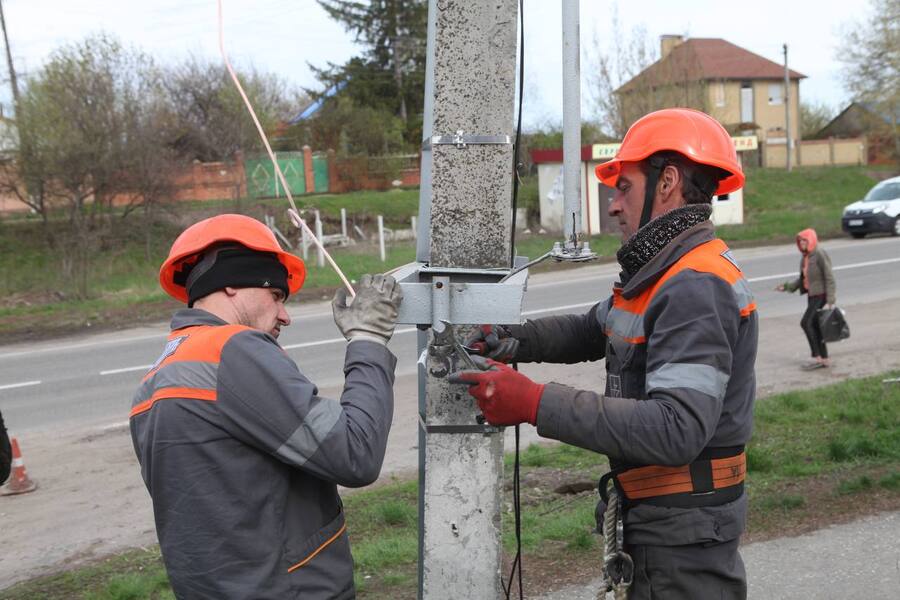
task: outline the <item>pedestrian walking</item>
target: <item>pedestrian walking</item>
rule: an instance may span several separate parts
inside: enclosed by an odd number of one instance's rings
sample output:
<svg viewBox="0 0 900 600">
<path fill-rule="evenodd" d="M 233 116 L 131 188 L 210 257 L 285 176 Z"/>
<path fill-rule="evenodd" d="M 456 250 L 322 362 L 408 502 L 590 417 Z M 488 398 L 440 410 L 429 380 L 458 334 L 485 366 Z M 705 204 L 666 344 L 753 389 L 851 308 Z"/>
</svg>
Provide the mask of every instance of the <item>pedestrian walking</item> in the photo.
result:
<svg viewBox="0 0 900 600">
<path fill-rule="evenodd" d="M 808 228 L 798 233 L 796 239 L 797 246 L 802 255 L 798 277 L 794 280 L 776 286 L 776 291 L 793 292 L 797 291 L 807 295 L 807 306 L 800 323 L 802 329 L 807 338 L 810 348 L 812 360 L 803 364 L 801 368 L 805 370 L 812 370 L 829 367 L 831 363 L 821 327 L 819 316 L 821 310 L 833 308 L 835 304 L 836 286 L 830 258 L 818 242 L 817 235 L 814 229 Z"/>
</svg>

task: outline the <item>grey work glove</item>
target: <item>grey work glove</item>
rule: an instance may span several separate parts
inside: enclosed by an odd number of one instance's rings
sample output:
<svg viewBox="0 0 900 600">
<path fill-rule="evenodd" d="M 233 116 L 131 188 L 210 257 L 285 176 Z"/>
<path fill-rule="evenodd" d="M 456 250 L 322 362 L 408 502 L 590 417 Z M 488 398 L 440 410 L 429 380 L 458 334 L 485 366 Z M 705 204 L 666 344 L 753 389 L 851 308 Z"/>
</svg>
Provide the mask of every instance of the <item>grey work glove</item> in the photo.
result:
<svg viewBox="0 0 900 600">
<path fill-rule="evenodd" d="M 518 351 L 519 343 L 518 339 L 514 338 L 505 327 L 498 325 L 482 325 L 466 338 L 465 345 L 475 353 L 505 363 L 513 361 Z"/>
<path fill-rule="evenodd" d="M 374 276 L 368 274 L 361 276 L 355 298 L 349 298 L 345 288 L 338 289 L 332 302 L 333 315 L 336 324 L 346 339 L 350 341 L 366 339 L 386 345 L 393 333 L 398 315 L 398 311 L 402 298 L 401 288 L 394 278 L 388 275 L 378 274 Z"/>
</svg>

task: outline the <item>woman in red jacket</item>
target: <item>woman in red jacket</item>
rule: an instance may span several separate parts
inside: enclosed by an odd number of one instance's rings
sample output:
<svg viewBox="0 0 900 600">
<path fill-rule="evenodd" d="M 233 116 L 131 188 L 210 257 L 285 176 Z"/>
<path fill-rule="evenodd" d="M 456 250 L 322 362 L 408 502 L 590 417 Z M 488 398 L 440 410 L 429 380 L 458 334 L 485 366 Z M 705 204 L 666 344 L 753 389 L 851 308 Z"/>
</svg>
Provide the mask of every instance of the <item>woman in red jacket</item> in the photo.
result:
<svg viewBox="0 0 900 600">
<path fill-rule="evenodd" d="M 835 302 L 835 281 L 829 256 L 823 249 L 819 247 L 815 230 L 809 228 L 798 233 L 796 241 L 802 256 L 798 279 L 779 285 L 775 290 L 791 292 L 798 291 L 809 296 L 807 308 L 801 320 L 801 326 L 810 345 L 812 360 L 801 367 L 805 370 L 810 370 L 829 367 L 830 361 L 818 318 L 818 311 L 824 308 L 831 308 Z"/>
</svg>

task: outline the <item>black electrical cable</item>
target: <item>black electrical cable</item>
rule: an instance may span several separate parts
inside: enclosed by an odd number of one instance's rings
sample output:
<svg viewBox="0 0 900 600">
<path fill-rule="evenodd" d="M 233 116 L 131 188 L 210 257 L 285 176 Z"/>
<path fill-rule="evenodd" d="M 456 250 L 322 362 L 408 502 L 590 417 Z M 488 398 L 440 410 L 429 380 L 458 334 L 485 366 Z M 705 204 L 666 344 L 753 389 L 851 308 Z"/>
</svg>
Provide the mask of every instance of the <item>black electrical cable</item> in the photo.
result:
<svg viewBox="0 0 900 600">
<path fill-rule="evenodd" d="M 516 228 L 516 214 L 519 186 L 519 158 L 522 123 L 522 110 L 524 90 L 524 0 L 519 0 L 520 31 L 518 109 L 513 161 L 512 224 L 510 238 L 510 269 L 514 269 L 516 252 L 515 240 Z M 521 530 L 520 473 L 520 425 L 515 425 L 515 448 L 513 478 L 513 501 L 516 543 L 516 554 L 511 567 L 508 584 L 504 588 L 506 600 L 509 600 L 513 584 L 513 579 L 517 574 L 518 591 L 519 599 L 523 600 Z M 517 364 L 513 362 L 512 367 L 518 371 Z"/>
<path fill-rule="evenodd" d="M 512 220 L 512 225 L 510 239 L 510 269 L 514 269 L 516 252 L 515 243 L 517 213 L 517 205 L 519 186 L 519 169 L 520 143 L 522 124 L 522 111 L 524 88 L 524 0 L 519 0 L 520 34 L 518 105 L 517 123 L 514 147 L 513 168 Z"/>
</svg>

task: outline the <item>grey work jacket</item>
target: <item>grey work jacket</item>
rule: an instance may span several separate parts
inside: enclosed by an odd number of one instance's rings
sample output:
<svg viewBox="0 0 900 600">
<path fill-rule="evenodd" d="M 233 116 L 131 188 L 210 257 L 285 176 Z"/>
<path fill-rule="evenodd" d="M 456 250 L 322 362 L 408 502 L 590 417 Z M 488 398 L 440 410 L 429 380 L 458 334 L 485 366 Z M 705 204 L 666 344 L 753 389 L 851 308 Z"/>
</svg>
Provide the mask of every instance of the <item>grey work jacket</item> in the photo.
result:
<svg viewBox="0 0 900 600">
<path fill-rule="evenodd" d="M 830 258 L 822 248 L 817 247 L 813 252 L 809 253 L 809 262 L 807 268 L 808 281 L 803 280 L 803 258 L 801 258 L 798 278 L 785 284 L 786 291 L 792 292 L 798 290 L 802 293 L 807 293 L 811 296 L 825 295 L 827 304 L 835 304 L 836 286 Z"/>
<path fill-rule="evenodd" d="M 755 362 L 758 330 L 757 317 L 748 285 L 728 252 L 723 252 L 721 260 L 731 263 L 736 281 L 731 284 L 714 274 L 686 269 L 678 272 L 661 284 L 640 318 L 612 318 L 613 297 L 594 305 L 586 314 L 543 318 L 512 327 L 510 332 L 521 341 L 516 360 L 575 363 L 606 358 L 606 389 L 604 395 L 553 383 L 545 385 L 537 417 L 538 434 L 606 454 L 614 464 L 634 466 L 657 465 L 681 466 L 690 463 L 707 447 L 741 446 L 750 439 L 755 388 Z M 746 495 L 733 502 L 718 506 L 698 508 L 671 508 L 639 503 L 630 508 L 626 517 L 626 543 L 668 546 L 730 540 L 742 534 L 746 517 Z M 656 283 L 691 250 L 716 238 L 708 220 L 680 234 L 629 280 L 618 286 L 623 299 L 635 298 Z"/>
<path fill-rule="evenodd" d="M 151 499 L 162 553 L 175 596 L 187 599 L 329 599 L 354 597 L 353 566 L 337 484 L 354 488 L 374 482 L 381 468 L 392 417 L 395 358 L 382 344 L 358 340 L 347 345 L 344 370 L 346 382 L 339 402 L 322 397 L 272 337 L 254 329 L 228 325 L 204 310 L 186 309 L 175 313 L 168 345 L 135 394 L 130 422 L 133 443 Z"/>
</svg>

